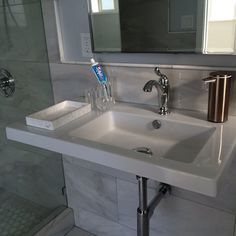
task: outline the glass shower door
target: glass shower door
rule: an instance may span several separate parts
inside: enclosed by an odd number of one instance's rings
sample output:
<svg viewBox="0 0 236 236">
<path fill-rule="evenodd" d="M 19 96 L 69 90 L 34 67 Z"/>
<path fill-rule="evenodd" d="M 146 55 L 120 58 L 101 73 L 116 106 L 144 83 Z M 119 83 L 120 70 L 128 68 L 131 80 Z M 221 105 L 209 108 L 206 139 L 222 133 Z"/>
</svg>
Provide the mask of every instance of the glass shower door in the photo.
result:
<svg viewBox="0 0 236 236">
<path fill-rule="evenodd" d="M 3 68 L 9 72 L 14 80 L 15 86 L 15 90 L 13 94 L 8 96 L 1 90 L 0 97 L 0 236 L 21 236 L 32 235 L 63 209 L 66 204 L 66 200 L 63 194 L 64 180 L 61 155 L 29 146 L 7 140 L 5 133 L 5 127 L 10 124 L 20 120 L 24 121 L 24 117 L 29 114 L 47 107 L 54 103 L 44 31 L 40 0 L 0 0 L 0 69 Z"/>
</svg>

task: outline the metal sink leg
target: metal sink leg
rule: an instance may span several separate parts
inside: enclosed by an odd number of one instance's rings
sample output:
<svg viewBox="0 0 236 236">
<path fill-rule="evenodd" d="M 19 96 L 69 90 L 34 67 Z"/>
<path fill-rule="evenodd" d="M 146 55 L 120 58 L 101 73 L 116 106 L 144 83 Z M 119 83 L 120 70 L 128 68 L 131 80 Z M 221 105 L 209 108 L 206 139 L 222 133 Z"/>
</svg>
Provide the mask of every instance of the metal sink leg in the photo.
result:
<svg viewBox="0 0 236 236">
<path fill-rule="evenodd" d="M 155 209 L 161 200 L 165 195 L 168 191 L 170 194 L 171 188 L 169 185 L 165 184 L 160 184 L 160 188 L 157 194 L 148 205 L 147 183 L 148 179 L 144 177 L 137 176 L 139 192 L 139 206 L 137 210 L 137 236 L 149 236 L 149 223 L 151 216 L 152 216 Z"/>
</svg>

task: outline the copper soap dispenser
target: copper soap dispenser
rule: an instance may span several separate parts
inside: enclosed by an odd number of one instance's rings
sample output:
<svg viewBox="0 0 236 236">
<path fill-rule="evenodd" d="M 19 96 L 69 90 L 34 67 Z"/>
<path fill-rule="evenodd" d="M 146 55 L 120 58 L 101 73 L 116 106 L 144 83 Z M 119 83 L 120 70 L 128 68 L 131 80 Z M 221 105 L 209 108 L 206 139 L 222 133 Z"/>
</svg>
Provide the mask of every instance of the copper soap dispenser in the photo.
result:
<svg viewBox="0 0 236 236">
<path fill-rule="evenodd" d="M 203 79 L 204 82 L 209 84 L 208 105 L 208 111 L 207 120 L 212 122 L 221 123 L 222 123 L 228 120 L 229 101 L 230 99 L 230 88 L 232 75 L 227 72 L 218 71 L 216 72 L 212 72 L 208 78 Z"/>
</svg>

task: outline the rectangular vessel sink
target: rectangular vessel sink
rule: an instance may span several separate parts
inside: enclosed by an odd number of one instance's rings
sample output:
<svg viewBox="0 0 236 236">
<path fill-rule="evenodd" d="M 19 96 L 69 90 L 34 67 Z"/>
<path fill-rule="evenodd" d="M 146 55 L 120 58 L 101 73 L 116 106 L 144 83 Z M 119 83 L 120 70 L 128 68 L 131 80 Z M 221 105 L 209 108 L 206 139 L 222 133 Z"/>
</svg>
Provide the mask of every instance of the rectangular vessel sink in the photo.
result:
<svg viewBox="0 0 236 236">
<path fill-rule="evenodd" d="M 89 122 L 83 126 L 75 130 L 70 133 L 71 136 L 80 138 L 125 149 L 132 150 L 142 147 L 149 148 L 152 152 L 152 158 L 164 158 L 187 163 L 192 163 L 203 147 L 214 132 L 215 128 L 200 126 L 173 121 L 158 118 L 161 125 L 157 130 L 153 127 L 152 123 L 155 118 L 119 112 L 111 111 L 105 113 L 99 117 Z M 147 158 L 151 156 L 147 154 Z"/>
<path fill-rule="evenodd" d="M 126 104 L 116 104 L 110 111 L 100 114 L 95 111 L 88 113 L 82 117 L 63 126 L 53 131 L 44 130 L 25 125 L 24 123 L 16 123 L 7 128 L 7 137 L 12 140 L 21 142 L 83 160 L 154 180 L 210 196 L 216 196 L 222 177 L 226 171 L 236 153 L 236 117 L 230 116 L 228 121 L 223 124 L 218 124 L 205 121 L 205 115 L 199 114 L 192 111 L 173 111 L 169 116 L 161 116 L 156 113 L 152 109 L 148 110 L 145 106 L 137 106 Z M 160 128 L 155 129 L 152 122 L 157 119 L 161 123 Z M 144 150 L 144 153 L 137 153 L 137 148 Z M 148 148 L 151 150 L 147 155 L 144 148 Z"/>
</svg>

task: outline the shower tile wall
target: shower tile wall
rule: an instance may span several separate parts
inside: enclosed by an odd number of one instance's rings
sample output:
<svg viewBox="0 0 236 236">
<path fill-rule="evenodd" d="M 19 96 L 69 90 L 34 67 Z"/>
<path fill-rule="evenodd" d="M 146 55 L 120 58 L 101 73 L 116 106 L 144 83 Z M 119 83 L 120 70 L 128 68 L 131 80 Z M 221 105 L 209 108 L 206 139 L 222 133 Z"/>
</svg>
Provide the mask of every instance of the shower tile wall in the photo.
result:
<svg viewBox="0 0 236 236">
<path fill-rule="evenodd" d="M 135 176 L 130 174 L 84 161 L 64 155 L 63 159 L 69 206 L 74 210 L 76 225 L 99 236 L 115 236 L 125 235 L 129 236 L 136 235 L 135 226 L 135 216 L 137 204 L 137 185 Z M 224 178 L 224 185 L 217 198 L 212 198 L 174 187 L 172 195 L 166 198 L 157 209 L 151 223 L 152 235 L 173 236 L 173 235 L 190 236 L 233 236 L 234 232 L 236 208 L 236 178 L 235 174 L 236 158 L 232 163 L 228 172 Z M 58 45 L 56 37 L 55 19 L 49 17 L 54 14 L 52 2 L 47 0 L 43 0 L 43 9 L 50 63 L 51 75 L 55 99 L 58 102 L 67 99 L 76 99 L 84 95 L 84 90 L 94 86 L 96 82 L 90 70 L 88 65 L 64 64 L 60 63 Z M 206 70 L 180 70 L 162 69 L 167 74 L 171 83 L 171 106 L 176 108 L 198 110 L 202 119 L 206 118 L 207 100 L 207 92 L 202 83 L 201 79 L 207 77 L 210 71 Z M 118 100 L 137 103 L 150 104 L 157 104 L 157 93 L 145 94 L 142 90 L 143 85 L 150 79 L 157 79 L 152 68 L 114 67 L 105 67 L 108 76 L 114 80 L 114 88 L 115 96 Z M 236 115 L 236 96 L 233 92 L 236 85 L 233 82 L 231 98 L 231 114 Z M 149 181 L 149 191 L 152 196 L 158 184 L 154 181 Z M 106 207 L 111 204 L 112 213 Z"/>
<path fill-rule="evenodd" d="M 0 186 L 6 190 L 21 196 L 44 206 L 52 209 L 65 204 L 65 199 L 62 195 L 61 190 L 64 184 L 61 156 L 57 154 L 18 143 L 7 141 L 5 134 L 5 126 L 19 120 L 23 120 L 25 116 L 53 104 L 54 102 L 46 49 L 42 18 L 40 0 L 12 0 L 8 1 L 0 0 L 0 68 L 8 69 L 15 79 L 16 89 L 14 96 L 7 98 L 0 96 Z M 4 27 L 7 23 L 8 28 Z"/>
<path fill-rule="evenodd" d="M 13 60 L 43 62 L 47 62 L 47 57 L 43 26 L 40 1 L 31 1 L 33 0 L 24 1 L 20 0 L 16 1 L 8 1 L 2 0 L 2 6 L 0 6 L 0 28 L 1 32 L 0 37 L 0 59 L 5 60 Z M 5 27 L 7 23 L 8 27 Z"/>
</svg>

